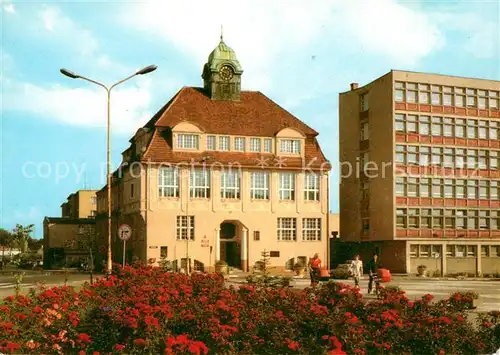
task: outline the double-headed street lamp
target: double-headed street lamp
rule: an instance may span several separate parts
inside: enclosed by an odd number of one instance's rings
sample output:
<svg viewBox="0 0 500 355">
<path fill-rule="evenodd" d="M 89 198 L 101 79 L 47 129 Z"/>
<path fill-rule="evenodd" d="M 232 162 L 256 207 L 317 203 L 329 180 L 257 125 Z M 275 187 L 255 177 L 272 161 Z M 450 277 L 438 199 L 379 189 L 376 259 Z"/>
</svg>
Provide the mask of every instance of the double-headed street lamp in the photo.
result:
<svg viewBox="0 0 500 355">
<path fill-rule="evenodd" d="M 107 189 L 108 211 L 108 238 L 107 261 L 107 272 L 111 274 L 112 268 L 112 255 L 111 244 L 112 240 L 111 235 L 111 160 L 110 139 L 111 141 L 110 132 L 110 108 L 111 90 L 120 84 L 138 75 L 143 75 L 151 72 L 157 69 L 157 66 L 153 65 L 149 65 L 133 74 L 109 87 L 99 82 L 74 73 L 66 69 L 60 69 L 61 74 L 73 79 L 82 79 L 100 86 L 106 90 L 107 94 Z"/>
</svg>

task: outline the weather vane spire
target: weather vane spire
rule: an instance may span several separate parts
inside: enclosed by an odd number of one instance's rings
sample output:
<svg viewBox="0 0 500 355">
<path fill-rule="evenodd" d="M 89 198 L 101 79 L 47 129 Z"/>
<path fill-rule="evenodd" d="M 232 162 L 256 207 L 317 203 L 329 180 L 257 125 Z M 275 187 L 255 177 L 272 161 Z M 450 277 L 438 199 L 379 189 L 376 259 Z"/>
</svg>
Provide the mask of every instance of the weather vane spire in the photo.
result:
<svg viewBox="0 0 500 355">
<path fill-rule="evenodd" d="M 223 41 L 223 26 L 221 23 L 221 29 L 220 40 Z"/>
</svg>

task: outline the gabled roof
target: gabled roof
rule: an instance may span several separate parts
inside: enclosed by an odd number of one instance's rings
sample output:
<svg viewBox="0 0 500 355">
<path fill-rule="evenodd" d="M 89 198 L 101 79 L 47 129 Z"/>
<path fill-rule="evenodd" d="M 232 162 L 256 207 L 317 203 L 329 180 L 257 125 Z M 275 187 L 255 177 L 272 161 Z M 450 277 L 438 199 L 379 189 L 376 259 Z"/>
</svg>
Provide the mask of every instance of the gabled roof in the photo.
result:
<svg viewBox="0 0 500 355">
<path fill-rule="evenodd" d="M 288 127 L 297 129 L 307 135 L 316 136 L 318 133 L 260 92 L 242 91 L 240 101 L 233 101 L 211 100 L 204 92 L 203 88 L 183 87 L 168 104 L 163 107 L 145 126 L 150 127 L 173 127 L 180 122 L 185 121 L 196 123 L 207 133 L 237 135 L 271 137 L 283 129 Z"/>
</svg>

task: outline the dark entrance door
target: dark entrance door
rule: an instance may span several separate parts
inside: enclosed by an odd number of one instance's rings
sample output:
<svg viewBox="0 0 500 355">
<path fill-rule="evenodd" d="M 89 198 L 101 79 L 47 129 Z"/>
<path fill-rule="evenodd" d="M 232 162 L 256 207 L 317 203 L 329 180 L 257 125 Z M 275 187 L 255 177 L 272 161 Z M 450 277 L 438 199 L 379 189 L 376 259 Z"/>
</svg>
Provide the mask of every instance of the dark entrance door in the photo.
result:
<svg viewBox="0 0 500 355">
<path fill-rule="evenodd" d="M 235 224 L 230 222 L 223 222 L 220 227 L 220 234 L 221 260 L 225 260 L 228 266 L 239 268 L 241 267 L 240 244 L 236 240 L 237 228 Z"/>
<path fill-rule="evenodd" d="M 228 242 L 225 242 L 226 246 L 226 261 L 228 265 L 228 266 L 237 267 L 237 268 L 241 267 L 240 254 L 240 250 L 239 246 L 236 242 L 232 241 Z"/>
</svg>

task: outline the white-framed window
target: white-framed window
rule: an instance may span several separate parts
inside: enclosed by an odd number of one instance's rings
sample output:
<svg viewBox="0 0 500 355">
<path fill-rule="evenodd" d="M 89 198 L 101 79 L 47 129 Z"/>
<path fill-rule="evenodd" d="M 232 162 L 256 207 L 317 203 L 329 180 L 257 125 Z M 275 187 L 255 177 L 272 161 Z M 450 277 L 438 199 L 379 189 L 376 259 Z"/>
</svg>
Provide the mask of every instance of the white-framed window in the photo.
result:
<svg viewBox="0 0 500 355">
<path fill-rule="evenodd" d="M 365 122 L 361 124 L 360 138 L 363 142 L 363 140 L 368 140 L 369 138 L 369 126 L 368 122 Z"/>
<path fill-rule="evenodd" d="M 187 149 L 199 149 L 199 135 L 189 134 L 178 134 L 177 139 L 177 146 L 178 148 Z"/>
<path fill-rule="evenodd" d="M 265 138 L 264 141 L 264 152 L 268 153 L 272 153 L 272 139 L 268 138 Z"/>
<path fill-rule="evenodd" d="M 251 172 L 251 186 L 250 191 L 251 195 L 251 199 L 264 200 L 269 199 L 269 172 Z"/>
<path fill-rule="evenodd" d="M 212 135 L 208 136 L 207 137 L 207 150 L 216 150 L 216 137 Z"/>
<path fill-rule="evenodd" d="M 361 111 L 363 112 L 368 110 L 369 109 L 368 98 L 368 94 L 365 93 L 365 94 L 360 95 L 360 101 Z"/>
<path fill-rule="evenodd" d="M 280 200 L 294 200 L 295 198 L 295 174 L 293 173 L 280 173 L 279 176 L 279 184 Z"/>
<path fill-rule="evenodd" d="M 222 151 L 229 151 L 230 149 L 230 137 L 228 136 L 220 136 L 219 139 L 219 150 Z"/>
<path fill-rule="evenodd" d="M 210 171 L 206 169 L 192 169 L 190 173 L 190 196 L 193 198 L 210 198 Z"/>
<path fill-rule="evenodd" d="M 303 221 L 302 230 L 302 240 L 307 241 L 321 241 L 321 218 L 303 218 L 302 221 Z"/>
<path fill-rule="evenodd" d="M 236 137 L 234 143 L 234 149 L 237 151 L 245 151 L 245 138 L 243 137 Z"/>
<path fill-rule="evenodd" d="M 259 138 L 251 138 L 250 141 L 250 151 L 253 152 L 260 152 L 261 150 L 261 139 Z"/>
<path fill-rule="evenodd" d="M 281 140 L 280 141 L 280 152 L 285 153 L 300 154 L 300 140 L 288 139 L 283 139 Z"/>
<path fill-rule="evenodd" d="M 158 179 L 159 195 L 161 197 L 179 197 L 179 171 L 177 168 L 169 167 L 163 167 L 159 169 L 159 181 Z"/>
<path fill-rule="evenodd" d="M 305 177 L 304 199 L 308 201 L 319 201 L 320 191 L 320 179 L 318 174 L 314 173 L 305 173 L 304 177 Z"/>
<path fill-rule="evenodd" d="M 283 241 L 296 241 L 296 218 L 277 218 L 277 236 L 278 240 Z"/>
<path fill-rule="evenodd" d="M 187 240 L 189 235 L 189 240 L 194 240 L 194 216 L 177 216 L 176 225 L 176 234 L 177 240 Z"/>
<path fill-rule="evenodd" d="M 221 198 L 226 199 L 240 199 L 240 172 L 236 170 L 229 170 L 221 172 Z"/>
</svg>

